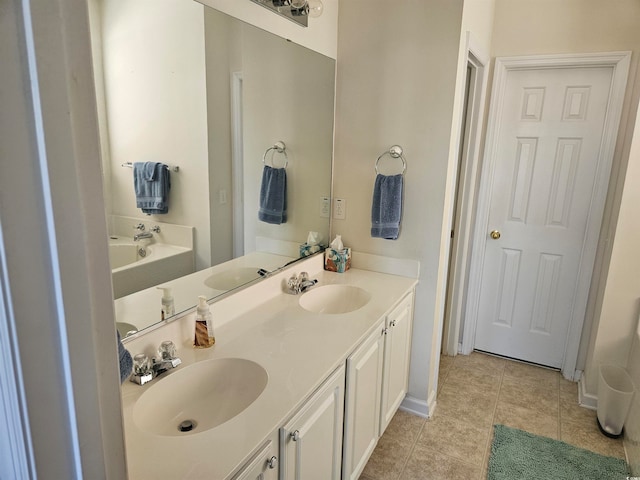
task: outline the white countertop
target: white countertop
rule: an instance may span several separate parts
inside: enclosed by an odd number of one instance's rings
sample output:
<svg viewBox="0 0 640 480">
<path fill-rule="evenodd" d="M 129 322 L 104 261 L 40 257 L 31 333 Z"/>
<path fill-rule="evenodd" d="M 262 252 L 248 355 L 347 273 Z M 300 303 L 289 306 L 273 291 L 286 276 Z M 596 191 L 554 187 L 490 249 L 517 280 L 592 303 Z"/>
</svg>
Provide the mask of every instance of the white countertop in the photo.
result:
<svg viewBox="0 0 640 480">
<path fill-rule="evenodd" d="M 154 341 L 160 338 L 174 340 L 183 365 L 142 387 L 127 381 L 122 387 L 123 408 L 129 477 L 133 480 L 144 479 L 226 479 L 247 460 L 269 435 L 283 424 L 335 368 L 339 366 L 377 324 L 417 283 L 417 279 L 353 269 L 341 274 L 323 271 L 315 272 L 308 266 L 319 264 L 317 259 L 305 265 L 312 277 L 318 279 L 319 285 L 338 284 L 356 285 L 368 291 L 372 298 L 364 307 L 351 313 L 330 315 L 310 313 L 297 304 L 301 296 L 282 293 L 260 298 L 267 287 L 260 284 L 243 290 L 229 299 L 235 302 L 256 301 L 251 309 L 215 329 L 216 343 L 212 348 L 200 350 L 191 347 L 191 340 L 172 337 L 162 338 L 162 333 L 176 335 L 177 328 L 163 330 L 172 324 L 154 331 Z M 265 390 L 246 410 L 230 420 L 208 431 L 175 437 L 157 436 L 140 430 L 134 422 L 132 413 L 136 400 L 149 387 L 193 363 L 208 359 L 234 357 L 254 360 L 267 371 L 269 378 Z M 263 281 L 278 285 L 293 272 L 301 271 L 304 264 L 296 264 L 278 276 Z M 142 338 L 126 346 L 132 354 L 138 353 L 135 347 L 142 348 Z M 178 321 L 183 323 L 181 332 L 188 331 L 183 322 L 194 322 L 191 315 Z"/>
</svg>

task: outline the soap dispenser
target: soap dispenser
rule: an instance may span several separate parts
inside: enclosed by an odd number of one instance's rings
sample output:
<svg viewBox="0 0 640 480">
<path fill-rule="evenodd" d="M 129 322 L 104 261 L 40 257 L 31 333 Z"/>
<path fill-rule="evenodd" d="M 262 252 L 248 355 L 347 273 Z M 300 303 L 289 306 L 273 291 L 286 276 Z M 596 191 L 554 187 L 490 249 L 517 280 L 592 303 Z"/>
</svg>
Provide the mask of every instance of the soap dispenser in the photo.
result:
<svg viewBox="0 0 640 480">
<path fill-rule="evenodd" d="M 155 287 L 158 289 L 163 291 L 163 295 L 161 301 L 161 320 L 163 321 L 168 318 L 174 315 L 175 313 L 174 301 L 170 287 Z"/>
<path fill-rule="evenodd" d="M 215 338 L 213 328 L 212 316 L 208 306 L 206 296 L 202 295 L 198 297 L 199 301 L 196 311 L 195 333 L 194 342 L 194 347 L 199 348 L 207 348 L 213 346 L 215 343 Z"/>
</svg>

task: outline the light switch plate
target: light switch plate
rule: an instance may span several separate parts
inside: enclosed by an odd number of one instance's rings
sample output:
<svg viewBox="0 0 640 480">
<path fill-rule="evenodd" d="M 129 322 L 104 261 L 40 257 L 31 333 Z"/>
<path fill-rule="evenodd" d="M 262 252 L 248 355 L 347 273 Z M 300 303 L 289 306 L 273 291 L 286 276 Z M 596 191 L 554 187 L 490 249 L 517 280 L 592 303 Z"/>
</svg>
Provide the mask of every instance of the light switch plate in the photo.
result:
<svg viewBox="0 0 640 480">
<path fill-rule="evenodd" d="M 320 217 L 323 218 L 330 218 L 331 206 L 329 197 L 323 196 L 320 201 Z"/>
<path fill-rule="evenodd" d="M 334 201 L 334 208 L 333 217 L 334 219 L 345 220 L 346 218 L 346 200 L 344 199 L 336 198 Z"/>
</svg>

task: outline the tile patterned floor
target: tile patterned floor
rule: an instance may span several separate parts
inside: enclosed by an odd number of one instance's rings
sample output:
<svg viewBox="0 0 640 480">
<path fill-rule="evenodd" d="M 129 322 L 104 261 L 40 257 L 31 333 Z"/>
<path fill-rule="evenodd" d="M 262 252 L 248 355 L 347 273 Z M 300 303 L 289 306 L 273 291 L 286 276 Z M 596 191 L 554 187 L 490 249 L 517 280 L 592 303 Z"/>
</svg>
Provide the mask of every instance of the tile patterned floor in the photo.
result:
<svg viewBox="0 0 640 480">
<path fill-rule="evenodd" d="M 475 352 L 468 356 L 441 357 L 436 414 L 429 420 L 398 411 L 377 446 L 359 480 L 418 480 L 485 479 L 493 434 L 492 424 L 499 423 L 563 441 L 605 455 L 624 458 L 622 441 L 605 438 L 598 430 L 595 411 L 577 405 L 577 384 L 564 379 L 558 372 Z"/>
</svg>

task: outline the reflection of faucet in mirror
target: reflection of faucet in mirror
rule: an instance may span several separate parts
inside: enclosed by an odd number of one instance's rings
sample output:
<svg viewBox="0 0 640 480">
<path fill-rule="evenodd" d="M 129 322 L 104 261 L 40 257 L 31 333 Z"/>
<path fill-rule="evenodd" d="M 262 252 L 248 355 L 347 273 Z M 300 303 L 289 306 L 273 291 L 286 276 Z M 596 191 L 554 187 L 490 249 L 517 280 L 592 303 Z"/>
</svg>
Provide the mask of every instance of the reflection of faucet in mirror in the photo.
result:
<svg viewBox="0 0 640 480">
<path fill-rule="evenodd" d="M 298 248 L 311 230 L 329 238 L 329 215 L 320 208 L 321 198 L 330 196 L 335 68 L 334 60 L 196 3 L 107 0 L 100 0 L 98 11 L 92 16 L 97 93 L 104 151 L 105 192 L 108 217 L 144 218 L 136 208 L 131 170 L 119 167 L 127 162 L 152 161 L 181 165 L 180 175 L 172 178 L 172 196 L 176 205 L 168 215 L 150 217 L 154 224 L 192 227 L 196 272 L 219 265 L 229 269 L 253 267 L 254 279 L 265 278 L 257 270 L 273 271 L 299 256 Z M 286 225 L 259 224 L 258 218 L 259 192 L 264 149 L 278 140 L 286 142 L 288 155 L 289 209 Z M 287 89 L 274 89 L 269 86 L 293 83 L 302 84 L 314 94 L 292 97 Z M 192 291 L 182 300 L 175 289 L 176 314 L 195 305 Z M 267 262 L 249 258 L 240 265 L 233 261 L 256 252 L 271 254 Z M 136 32 L 163 30 L 162 39 Z M 140 309 L 131 298 L 121 310 Z M 194 24 L 203 25 L 201 36 L 193 35 Z M 135 232 L 135 240 L 148 238 L 149 232 Z M 167 240 L 164 233 L 155 238 L 154 246 Z M 157 305 L 153 306 L 151 318 L 158 322 Z M 211 297 L 226 292 L 210 289 Z M 210 271 L 205 279 L 221 271 Z M 139 330 L 148 326 L 136 324 Z"/>
</svg>

